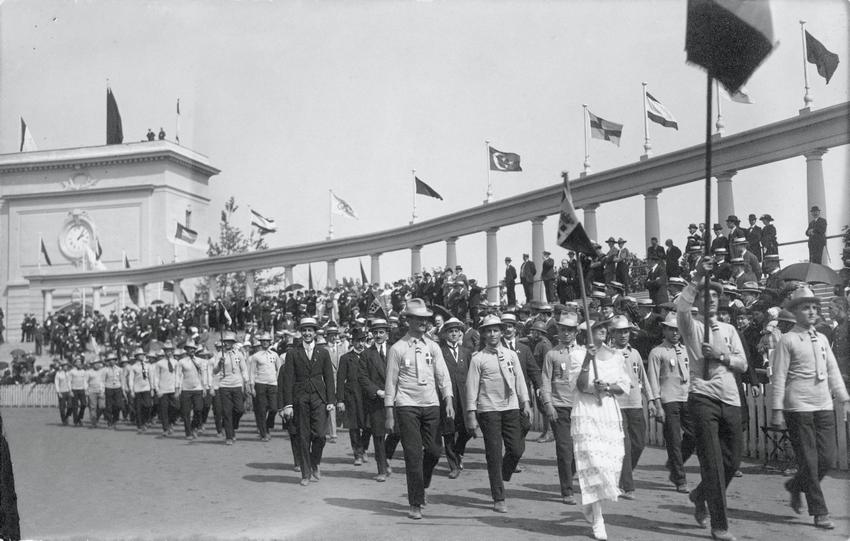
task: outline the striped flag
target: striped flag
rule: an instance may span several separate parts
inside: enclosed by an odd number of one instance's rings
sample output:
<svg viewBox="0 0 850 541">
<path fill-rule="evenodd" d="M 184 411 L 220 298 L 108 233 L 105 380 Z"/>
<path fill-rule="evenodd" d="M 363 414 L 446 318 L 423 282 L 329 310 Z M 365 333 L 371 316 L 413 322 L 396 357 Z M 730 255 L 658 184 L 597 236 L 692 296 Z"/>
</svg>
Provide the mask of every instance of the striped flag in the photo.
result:
<svg viewBox="0 0 850 541">
<path fill-rule="evenodd" d="M 20 152 L 25 152 L 38 151 L 37 146 L 33 138 L 32 134 L 23 118 L 20 118 L 21 124 L 21 131 Z"/>
<path fill-rule="evenodd" d="M 678 130 L 678 124 L 672 114 L 664 105 L 648 92 L 645 93 L 646 99 L 647 115 L 650 120 L 665 127 L 670 127 Z"/>
<path fill-rule="evenodd" d="M 590 128 L 591 128 L 591 137 L 609 141 L 619 146 L 623 125 L 608 121 L 595 115 L 588 110 Z"/>
<path fill-rule="evenodd" d="M 251 209 L 251 225 L 257 227 L 261 235 L 272 233 L 277 231 L 277 227 L 274 219 L 268 218 L 264 216 L 260 213 L 253 209 Z"/>
<path fill-rule="evenodd" d="M 354 219 L 358 219 L 358 217 L 352 206 L 344 200 L 332 192 L 331 191 L 332 203 L 331 207 L 333 213 L 339 215 L 349 217 Z"/>
<path fill-rule="evenodd" d="M 174 239 L 191 245 L 197 240 L 198 234 L 197 232 L 189 228 L 178 222 Z"/>
<path fill-rule="evenodd" d="M 566 249 L 593 256 L 597 253 L 577 216 L 576 210 L 573 205 L 569 188 L 568 180 L 565 177 L 563 188 L 557 235 L 557 244 Z"/>
</svg>

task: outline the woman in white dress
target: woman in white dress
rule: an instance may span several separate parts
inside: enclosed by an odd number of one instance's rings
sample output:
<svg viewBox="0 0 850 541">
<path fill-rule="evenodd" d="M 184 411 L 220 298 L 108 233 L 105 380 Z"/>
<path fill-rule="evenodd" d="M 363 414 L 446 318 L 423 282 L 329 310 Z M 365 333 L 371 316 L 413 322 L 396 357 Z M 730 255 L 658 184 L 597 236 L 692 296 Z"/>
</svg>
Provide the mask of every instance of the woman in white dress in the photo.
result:
<svg viewBox="0 0 850 541">
<path fill-rule="evenodd" d="M 629 391 L 630 379 L 622 370 L 624 362 L 622 355 L 605 344 L 608 332 L 606 321 L 587 321 L 591 325 L 593 342 L 583 359 L 574 359 L 573 368 L 575 375 L 571 380 L 576 382 L 576 390 L 571 419 L 571 434 L 574 442 L 576 466 L 581 492 L 582 510 L 587 520 L 592 524 L 594 539 L 607 540 L 601 504 L 603 500 L 616 501 L 620 493 L 618 486 L 624 452 L 623 435 L 620 412 L 614 396 Z"/>
</svg>

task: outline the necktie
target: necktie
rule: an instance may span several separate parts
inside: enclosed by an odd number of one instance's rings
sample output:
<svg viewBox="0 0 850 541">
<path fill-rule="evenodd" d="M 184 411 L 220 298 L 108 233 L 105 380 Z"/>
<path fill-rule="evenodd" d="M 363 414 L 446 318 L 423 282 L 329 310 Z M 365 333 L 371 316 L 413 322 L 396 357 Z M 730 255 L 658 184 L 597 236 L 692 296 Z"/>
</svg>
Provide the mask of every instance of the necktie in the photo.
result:
<svg viewBox="0 0 850 541">
<path fill-rule="evenodd" d="M 379 346 L 379 354 L 382 361 L 383 363 L 386 360 L 385 355 L 383 344 Z"/>
<path fill-rule="evenodd" d="M 170 356 L 169 358 L 167 358 L 168 369 L 170 373 L 173 373 L 174 369 L 171 360 Z"/>
<path fill-rule="evenodd" d="M 676 363 L 678 368 L 679 374 L 683 382 L 688 382 L 689 370 L 684 370 L 682 366 L 682 355 L 681 346 L 678 344 L 674 344 L 674 348 L 676 357 Z M 686 368 L 688 361 L 686 357 L 684 361 Z"/>
<path fill-rule="evenodd" d="M 811 329 L 809 332 L 815 361 L 816 379 L 821 381 L 826 379 L 826 355 L 823 347 L 819 342 L 817 334 L 815 330 Z"/>
<path fill-rule="evenodd" d="M 516 349 L 515 344 L 513 340 L 510 340 L 508 343 L 510 348 L 512 351 L 516 351 Z"/>
<path fill-rule="evenodd" d="M 452 345 L 451 348 L 452 355 L 455 362 L 457 362 L 458 356 L 457 350 L 457 346 L 456 345 Z"/>
<path fill-rule="evenodd" d="M 712 320 L 710 323 L 712 334 L 719 336 L 720 331 L 719 326 L 716 321 L 717 320 Z M 709 361 L 704 358 L 704 370 L 703 379 L 708 380 L 710 379 L 709 366 Z M 711 343 L 710 337 L 707 341 Z"/>
<path fill-rule="evenodd" d="M 144 380 L 147 380 L 148 378 L 146 367 L 145 367 L 143 363 L 142 368 L 142 375 Z"/>
</svg>

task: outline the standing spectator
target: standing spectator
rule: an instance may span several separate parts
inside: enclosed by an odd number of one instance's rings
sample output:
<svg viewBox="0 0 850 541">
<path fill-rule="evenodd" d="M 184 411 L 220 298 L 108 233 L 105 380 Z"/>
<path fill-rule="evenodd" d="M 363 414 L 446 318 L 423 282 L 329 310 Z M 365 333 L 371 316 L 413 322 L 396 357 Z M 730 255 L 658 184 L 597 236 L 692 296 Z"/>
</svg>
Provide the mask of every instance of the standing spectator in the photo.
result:
<svg viewBox="0 0 850 541">
<path fill-rule="evenodd" d="M 695 245 L 700 244 L 702 239 L 701 235 L 697 232 L 697 228 L 696 224 L 692 223 L 688 227 L 688 234 L 686 240 L 685 253 L 689 252 L 691 248 Z"/>
<path fill-rule="evenodd" d="M 624 294 L 628 294 L 630 290 L 630 252 L 625 246 L 627 241 L 620 236 L 617 241 L 619 250 L 616 260 L 616 280 L 624 285 Z"/>
<path fill-rule="evenodd" d="M 719 223 L 715 223 L 713 227 L 714 235 L 714 239 L 711 241 L 710 248 L 711 253 L 715 253 L 717 250 L 722 249 L 729 250 L 729 240 L 723 233 L 723 227 Z"/>
<path fill-rule="evenodd" d="M 526 303 L 530 303 L 533 299 L 533 286 L 537 271 L 534 262 L 529 258 L 529 254 L 525 253 L 521 256 L 523 257 L 523 262 L 520 268 L 520 281 L 524 290 L 525 300 Z"/>
<path fill-rule="evenodd" d="M 146 134 L 146 137 L 148 141 L 154 141 L 156 136 L 154 132 L 149 128 Z"/>
<path fill-rule="evenodd" d="M 648 255 L 648 262 L 649 266 L 645 283 L 647 289 L 650 297 L 655 305 L 659 305 L 668 301 L 667 289 L 668 283 L 668 279 L 666 271 L 661 261 L 657 252 L 653 252 Z"/>
<path fill-rule="evenodd" d="M 561 304 L 565 304 L 574 299 L 575 285 L 577 281 L 575 260 L 574 259 L 572 267 L 569 260 L 563 259 L 558 270 L 557 289 L 557 296 Z"/>
<path fill-rule="evenodd" d="M 517 277 L 517 273 L 516 269 L 512 264 L 512 259 L 509 257 L 505 257 L 505 263 L 506 264 L 504 281 L 507 295 L 507 302 L 508 306 L 516 306 L 516 298 L 515 285 Z M 2 343 L 2 337 L 0 337 L 0 343 Z M 0 333 L 2 333 L 2 329 L 0 329 Z"/>
<path fill-rule="evenodd" d="M 773 217 L 769 214 L 765 214 L 759 217 L 763 224 L 763 226 L 761 233 L 761 242 L 765 255 L 774 255 L 778 254 L 777 232 L 775 227 L 773 224 Z"/>
<path fill-rule="evenodd" d="M 818 206 L 812 206 L 811 211 L 812 221 L 810 222 L 806 231 L 806 236 L 808 237 L 809 261 L 813 263 L 821 264 L 824 250 L 826 243 L 826 235 L 827 221 L 820 217 L 820 210 Z"/>
<path fill-rule="evenodd" d="M 833 398 L 843 403 L 843 418 L 850 414 L 850 397 L 844 384 L 835 358 L 824 335 L 815 331 L 814 325 L 818 321 L 820 300 L 805 286 L 792 293 L 786 308 L 794 314 L 796 325 L 787 333 L 781 336 L 773 357 L 773 392 L 770 406 L 773 410 L 772 425 L 781 427 L 786 423 L 798 465 L 796 476 L 784 484 L 791 496 L 790 506 L 798 515 L 802 509 L 801 493 L 805 493 L 809 516 L 814 516 L 815 528 L 834 529 L 820 484 L 823 478 L 836 459 L 835 421 Z"/>
<path fill-rule="evenodd" d="M 158 134 L 158 139 L 161 140 L 165 140 L 166 136 L 166 134 L 164 130 L 165 129 L 161 127 Z"/>
<path fill-rule="evenodd" d="M 730 247 L 734 240 L 738 238 L 742 238 L 746 239 L 746 232 L 740 228 L 740 222 L 739 218 L 735 215 L 729 215 L 726 220 L 726 225 L 729 232 L 727 236 Z M 732 250 L 730 248 L 730 254 L 732 254 Z"/>
<path fill-rule="evenodd" d="M 650 240 L 650 246 L 647 247 L 647 259 L 650 255 L 655 254 L 660 261 L 665 259 L 665 248 L 661 246 L 657 243 L 659 242 L 657 237 L 652 237 Z"/>
<path fill-rule="evenodd" d="M 556 302 L 555 287 L 554 288 L 556 274 L 554 268 L 554 261 L 549 251 L 543 250 L 543 258 L 541 273 L 541 279 L 544 285 L 546 300 L 549 303 Z"/>
<path fill-rule="evenodd" d="M 619 250 L 616 245 L 617 241 L 614 237 L 610 237 L 605 241 L 608 246 L 608 251 L 603 258 L 603 268 L 604 282 L 607 283 L 617 280 L 616 270 L 617 272 L 617 261 Z"/>
<path fill-rule="evenodd" d="M 680 277 L 682 273 L 679 263 L 682 256 L 682 251 L 674 245 L 672 239 L 668 239 L 664 242 L 667 248 L 666 259 L 666 271 L 669 278 Z"/>
<path fill-rule="evenodd" d="M 748 243 L 748 250 L 755 255 L 759 262 L 761 262 L 763 254 L 762 245 L 762 228 L 756 225 L 756 214 L 749 214 L 748 218 L 749 224 L 749 228 L 746 229 L 746 236 Z"/>
</svg>

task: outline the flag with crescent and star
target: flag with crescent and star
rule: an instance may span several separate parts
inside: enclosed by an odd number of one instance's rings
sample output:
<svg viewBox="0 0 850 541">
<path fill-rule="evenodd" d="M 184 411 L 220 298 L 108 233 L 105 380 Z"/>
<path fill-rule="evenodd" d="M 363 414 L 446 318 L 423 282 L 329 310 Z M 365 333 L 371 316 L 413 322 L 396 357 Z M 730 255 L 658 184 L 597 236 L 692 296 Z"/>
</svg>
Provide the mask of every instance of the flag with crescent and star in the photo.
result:
<svg viewBox="0 0 850 541">
<path fill-rule="evenodd" d="M 490 159 L 490 170 L 494 171 L 513 172 L 521 172 L 522 170 L 520 163 L 520 157 L 517 153 L 503 152 L 491 147 L 489 147 Z"/>
</svg>

